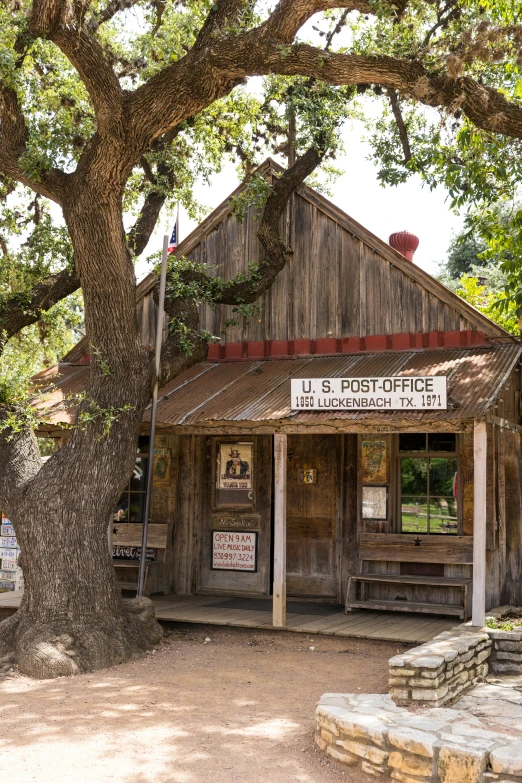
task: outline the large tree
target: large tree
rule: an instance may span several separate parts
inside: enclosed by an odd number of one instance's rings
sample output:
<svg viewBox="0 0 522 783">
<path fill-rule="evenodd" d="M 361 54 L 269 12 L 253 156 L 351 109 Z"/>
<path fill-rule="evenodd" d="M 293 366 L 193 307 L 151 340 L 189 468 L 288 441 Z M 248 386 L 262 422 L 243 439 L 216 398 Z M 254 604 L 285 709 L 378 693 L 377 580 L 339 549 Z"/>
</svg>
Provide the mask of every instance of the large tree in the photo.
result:
<svg viewBox="0 0 522 783">
<path fill-rule="evenodd" d="M 197 300 L 248 305 L 269 287 L 290 256 L 278 232 L 279 219 L 290 193 L 313 171 L 332 142 L 335 124 L 316 107 L 331 87 L 374 89 L 390 107 L 406 165 L 412 157 L 405 105 L 434 107 L 458 129 L 471 128 L 486 141 L 508 139 L 513 151 L 522 137 L 522 107 L 517 96 L 521 34 L 513 2 L 472 0 L 278 0 L 272 10 L 253 0 L 116 0 L 5 0 L 0 7 L 0 173 L 9 190 L 13 182 L 60 207 L 72 251 L 71 262 L 38 278 L 23 294 L 0 299 L 0 326 L 4 341 L 80 285 L 85 302 L 85 326 L 91 347 L 90 380 L 78 413 L 83 426 L 74 427 L 66 445 L 42 466 L 29 414 L 6 391 L 1 401 L 0 504 L 14 522 L 21 545 L 26 588 L 20 610 L 0 626 L 0 660 L 17 662 L 23 672 L 39 676 L 71 674 L 124 660 L 149 648 L 160 636 L 150 603 L 145 598 L 123 603 L 107 550 L 106 523 L 133 466 L 138 429 L 155 380 L 151 356 L 141 345 L 136 318 L 133 255 L 143 249 L 169 191 L 189 189 L 191 172 L 198 166 L 203 139 L 213 133 L 211 144 L 234 147 L 234 122 L 223 120 L 248 111 L 250 97 L 243 85 L 250 76 L 278 75 L 269 89 L 279 91 L 285 79 L 296 86 L 295 100 L 315 133 L 301 134 L 298 161 L 267 191 L 258 233 L 265 255 L 247 279 L 222 280 L 181 260 L 170 269 L 168 313 L 173 326 L 163 352 L 162 372 L 165 379 L 205 356 L 207 337 L 198 331 Z M 123 214 L 143 197 L 135 225 L 126 234 Z M 259 108 L 266 120 L 265 135 L 271 135 L 273 112 L 270 95 Z M 335 34 L 342 33 L 342 44 L 334 48 Z M 310 42 L 298 37 L 305 26 Z M 240 144 L 237 153 L 249 157 Z"/>
</svg>

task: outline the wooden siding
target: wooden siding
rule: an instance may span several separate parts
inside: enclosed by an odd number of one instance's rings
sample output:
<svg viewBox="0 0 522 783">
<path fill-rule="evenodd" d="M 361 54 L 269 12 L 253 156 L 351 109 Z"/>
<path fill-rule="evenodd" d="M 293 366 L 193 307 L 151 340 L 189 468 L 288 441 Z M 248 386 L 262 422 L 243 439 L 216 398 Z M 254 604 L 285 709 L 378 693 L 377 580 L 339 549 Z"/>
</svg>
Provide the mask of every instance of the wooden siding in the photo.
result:
<svg viewBox="0 0 522 783">
<path fill-rule="evenodd" d="M 233 306 L 201 307 L 201 327 L 226 342 L 297 339 L 335 338 L 442 331 L 461 331 L 479 328 L 493 335 L 499 334 L 495 327 L 488 331 L 486 321 L 453 305 L 452 294 L 432 283 L 429 290 L 424 284 L 382 255 L 302 195 L 295 194 L 281 222 L 282 236 L 288 241 L 288 226 L 292 237 L 293 256 L 270 289 L 258 301 L 260 311 L 247 320 L 233 312 Z M 198 241 L 185 255 L 193 261 L 206 266 L 215 274 L 228 279 L 239 273 L 247 273 L 249 263 L 258 264 L 262 250 L 256 235 L 256 212 L 250 208 L 244 221 L 239 223 L 233 214 L 226 215 L 206 233 L 201 233 Z M 154 344 L 154 320 L 156 308 L 149 290 L 138 304 L 138 318 L 146 346 Z M 230 319 L 238 321 L 237 325 L 225 326 Z"/>
<path fill-rule="evenodd" d="M 294 251 L 291 261 L 278 277 L 272 288 L 259 299 L 260 312 L 247 323 L 241 318 L 237 326 L 224 327 L 227 320 L 236 318 L 232 306 L 204 307 L 201 316 L 201 326 L 216 335 L 223 335 L 227 342 L 308 338 L 364 336 L 399 333 L 470 329 L 475 326 L 454 309 L 348 231 L 299 194 L 293 199 Z M 256 236 L 255 214 L 252 208 L 243 224 L 230 215 L 215 227 L 188 255 L 193 261 L 207 265 L 226 278 L 240 272 L 247 273 L 249 262 L 258 263 L 260 248 Z M 281 228 L 288 223 L 286 215 Z"/>
</svg>

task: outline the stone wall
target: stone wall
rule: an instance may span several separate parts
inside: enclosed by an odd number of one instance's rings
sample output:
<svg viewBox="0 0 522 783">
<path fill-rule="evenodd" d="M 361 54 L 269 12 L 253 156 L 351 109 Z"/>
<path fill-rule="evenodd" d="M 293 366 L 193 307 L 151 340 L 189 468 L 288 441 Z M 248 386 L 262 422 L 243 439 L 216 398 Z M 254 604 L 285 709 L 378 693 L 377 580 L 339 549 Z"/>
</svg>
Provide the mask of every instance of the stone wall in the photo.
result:
<svg viewBox="0 0 522 783">
<path fill-rule="evenodd" d="M 389 695 L 324 694 L 316 710 L 317 729 L 316 743 L 329 757 L 373 776 L 385 776 L 402 783 L 494 783 L 522 782 L 522 743 L 513 737 L 488 730 L 478 718 L 458 709 L 436 708 L 414 713 L 395 704 Z"/>
<path fill-rule="evenodd" d="M 487 660 L 491 653 L 492 643 L 486 631 L 474 632 L 464 626 L 455 628 L 439 635 L 429 642 L 414 648 L 406 653 L 392 657 L 389 661 L 389 683 L 391 696 L 397 704 L 426 703 L 434 707 L 439 707 L 476 683 L 479 678 L 486 676 L 488 669 Z"/>
<path fill-rule="evenodd" d="M 506 674 L 510 675 L 522 674 L 522 632 L 518 631 L 506 631 L 487 628 L 487 632 L 493 643 L 490 664 L 491 671 L 497 674 Z M 501 606 L 488 611 L 488 616 L 500 621 L 507 620 L 512 616 L 522 615 L 522 607 L 510 606 Z"/>
</svg>

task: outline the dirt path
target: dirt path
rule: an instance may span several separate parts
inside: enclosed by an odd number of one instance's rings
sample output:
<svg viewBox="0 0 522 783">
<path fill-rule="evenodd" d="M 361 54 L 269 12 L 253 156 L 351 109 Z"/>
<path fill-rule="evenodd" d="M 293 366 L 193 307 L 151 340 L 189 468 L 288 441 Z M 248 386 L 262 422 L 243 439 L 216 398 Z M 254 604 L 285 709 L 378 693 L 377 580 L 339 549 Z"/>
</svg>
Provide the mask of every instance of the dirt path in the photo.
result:
<svg viewBox="0 0 522 783">
<path fill-rule="evenodd" d="M 318 783 L 371 780 L 324 758 L 312 743 L 314 706 L 322 693 L 333 690 L 341 692 L 385 692 L 387 688 L 387 659 L 398 651 L 396 644 L 225 628 L 172 625 L 161 648 L 144 660 L 73 679 L 37 681 L 14 675 L 0 682 L 0 767 L 3 779 L 20 783 L 106 783 L 277 783 Z"/>
</svg>

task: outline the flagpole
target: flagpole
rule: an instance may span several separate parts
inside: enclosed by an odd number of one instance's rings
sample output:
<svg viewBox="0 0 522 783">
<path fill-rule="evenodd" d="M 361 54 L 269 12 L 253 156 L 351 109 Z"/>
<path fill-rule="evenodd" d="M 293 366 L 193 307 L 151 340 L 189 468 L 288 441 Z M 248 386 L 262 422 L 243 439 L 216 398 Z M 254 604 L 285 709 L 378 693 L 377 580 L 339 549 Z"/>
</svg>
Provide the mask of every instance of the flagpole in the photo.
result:
<svg viewBox="0 0 522 783">
<path fill-rule="evenodd" d="M 163 333 L 164 307 L 166 284 L 166 276 L 169 242 L 169 235 L 165 234 L 163 240 L 163 245 L 159 299 L 158 306 L 155 351 L 155 373 L 156 377 L 152 399 L 147 476 L 141 552 L 140 559 L 137 596 L 143 596 L 145 577 L 146 555 L 151 499 L 153 472 L 154 445 L 156 425 L 156 418 L 161 360 L 161 353 Z"/>
</svg>

